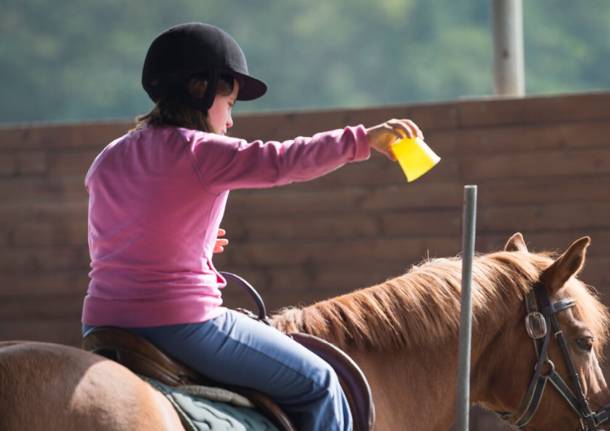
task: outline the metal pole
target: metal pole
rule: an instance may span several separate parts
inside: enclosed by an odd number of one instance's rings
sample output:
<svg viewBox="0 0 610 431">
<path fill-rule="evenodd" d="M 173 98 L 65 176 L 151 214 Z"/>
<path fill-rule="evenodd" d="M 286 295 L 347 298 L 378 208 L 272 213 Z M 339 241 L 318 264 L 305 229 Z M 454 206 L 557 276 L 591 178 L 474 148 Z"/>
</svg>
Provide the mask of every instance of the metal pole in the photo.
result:
<svg viewBox="0 0 610 431">
<path fill-rule="evenodd" d="M 493 0 L 493 7 L 494 70 L 494 94 L 498 96 L 513 96 L 522 97 L 525 93 L 524 62 L 523 33 L 523 21 L 522 0 Z"/>
<path fill-rule="evenodd" d="M 462 265 L 462 283 L 460 321 L 459 342 L 458 377 L 457 412 L 457 431 L 468 431 L 469 427 L 470 383 L 471 342 L 472 322 L 472 267 L 474 256 L 475 241 L 477 185 L 465 185 L 464 190 L 462 243 L 463 248 Z"/>
</svg>

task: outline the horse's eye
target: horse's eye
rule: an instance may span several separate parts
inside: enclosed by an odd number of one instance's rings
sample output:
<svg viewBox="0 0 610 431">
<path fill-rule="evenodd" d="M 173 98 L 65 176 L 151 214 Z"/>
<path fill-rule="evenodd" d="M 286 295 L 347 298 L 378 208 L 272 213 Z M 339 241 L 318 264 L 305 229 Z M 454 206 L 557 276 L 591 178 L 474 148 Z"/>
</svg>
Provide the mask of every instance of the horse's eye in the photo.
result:
<svg viewBox="0 0 610 431">
<path fill-rule="evenodd" d="M 591 352 L 593 345 L 593 340 L 594 340 L 592 336 L 587 336 L 585 337 L 577 338 L 575 341 L 578 347 L 582 350 L 586 352 Z"/>
</svg>

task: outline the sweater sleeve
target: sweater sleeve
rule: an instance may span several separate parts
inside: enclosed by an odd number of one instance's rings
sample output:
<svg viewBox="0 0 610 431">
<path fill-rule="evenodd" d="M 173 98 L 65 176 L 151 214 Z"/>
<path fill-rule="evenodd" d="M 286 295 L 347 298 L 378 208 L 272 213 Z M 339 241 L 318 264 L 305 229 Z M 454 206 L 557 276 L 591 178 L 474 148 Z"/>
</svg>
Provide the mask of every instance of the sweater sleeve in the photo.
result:
<svg viewBox="0 0 610 431">
<path fill-rule="evenodd" d="M 300 137 L 282 142 L 274 141 L 264 142 L 260 140 L 249 142 L 240 139 L 202 132 L 193 136 L 190 148 L 194 158 L 194 167 L 202 183 L 208 190 L 218 193 L 226 190 L 252 188 L 263 188 L 310 180 L 324 175 L 350 162 L 364 160 L 371 155 L 364 126 L 360 125 L 316 134 L 311 137 Z"/>
</svg>

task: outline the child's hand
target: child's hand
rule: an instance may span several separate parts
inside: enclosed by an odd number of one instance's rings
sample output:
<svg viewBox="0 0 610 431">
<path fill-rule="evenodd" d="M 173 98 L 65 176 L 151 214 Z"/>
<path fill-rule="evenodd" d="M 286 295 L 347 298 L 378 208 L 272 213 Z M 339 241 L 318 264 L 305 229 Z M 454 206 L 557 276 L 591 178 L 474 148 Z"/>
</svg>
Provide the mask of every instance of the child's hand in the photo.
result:
<svg viewBox="0 0 610 431">
<path fill-rule="evenodd" d="M 224 247 L 229 244 L 229 240 L 227 239 L 221 238 L 226 235 L 226 231 L 224 229 L 220 228 L 218 231 L 217 238 L 215 244 L 215 246 L 213 252 L 216 253 L 221 253 L 224 251 Z"/>
<path fill-rule="evenodd" d="M 395 141 L 406 137 L 423 139 L 423 134 L 417 125 L 413 121 L 406 119 L 393 119 L 366 129 L 366 131 L 370 147 L 383 154 L 391 160 L 395 160 L 390 148 Z"/>
</svg>

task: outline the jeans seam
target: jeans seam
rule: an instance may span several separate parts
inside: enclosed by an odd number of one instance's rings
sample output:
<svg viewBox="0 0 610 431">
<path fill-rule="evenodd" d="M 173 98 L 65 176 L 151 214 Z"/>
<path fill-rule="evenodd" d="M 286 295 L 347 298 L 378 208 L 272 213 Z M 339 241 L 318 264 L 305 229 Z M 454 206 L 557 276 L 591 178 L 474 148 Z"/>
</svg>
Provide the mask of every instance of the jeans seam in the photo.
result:
<svg viewBox="0 0 610 431">
<path fill-rule="evenodd" d="M 279 361 L 278 359 L 274 358 L 246 343 L 234 337 L 228 332 L 221 328 L 217 327 L 219 332 L 225 335 L 233 341 L 245 347 L 249 350 L 254 352 L 272 361 L 276 364 L 278 364 L 284 368 L 286 368 L 297 374 L 308 381 L 312 382 L 317 389 L 324 389 L 324 386 L 319 384 L 308 376 L 300 371 L 295 369 L 292 367 Z M 290 340 L 296 343 L 296 341 L 292 340 L 285 335 L 281 334 Z M 320 359 L 326 363 L 321 357 Z M 312 351 L 311 353 L 315 355 Z"/>
</svg>

